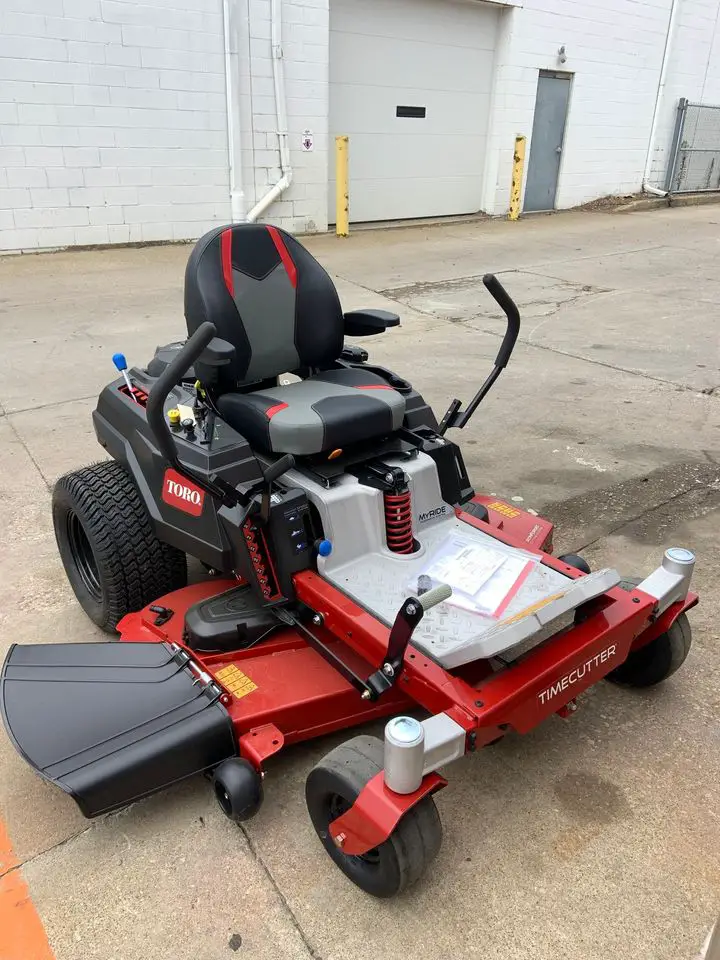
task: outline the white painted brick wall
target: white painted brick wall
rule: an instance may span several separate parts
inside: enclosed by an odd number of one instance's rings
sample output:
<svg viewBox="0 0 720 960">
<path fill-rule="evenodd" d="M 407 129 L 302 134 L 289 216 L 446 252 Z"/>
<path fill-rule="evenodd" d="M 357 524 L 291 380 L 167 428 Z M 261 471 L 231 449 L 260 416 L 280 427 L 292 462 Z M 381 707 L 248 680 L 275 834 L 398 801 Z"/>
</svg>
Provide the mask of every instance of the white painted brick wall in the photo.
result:
<svg viewBox="0 0 720 960">
<path fill-rule="evenodd" d="M 195 238 L 215 223 L 230 219 L 222 19 L 219 0 L 1 0 L 0 13 L 0 250 L 38 249 L 62 245 Z"/>
<path fill-rule="evenodd" d="M 514 136 L 527 135 L 527 158 L 529 154 L 539 69 L 567 71 L 573 74 L 565 141 L 561 164 L 557 204 L 559 208 L 575 206 L 604 195 L 631 193 L 640 190 L 671 0 L 590 0 L 581 4 L 575 0 L 527 0 L 523 8 L 503 11 L 490 147 L 484 194 L 486 211 L 500 215 L 508 210 Z M 561 65 L 556 54 L 560 46 L 566 46 L 567 62 Z"/>
<path fill-rule="evenodd" d="M 221 0 L 0 0 L 0 250 L 39 249 L 57 245 L 196 238 L 213 224 L 230 219 L 227 129 Z M 483 209 L 499 215 L 507 211 L 514 136 L 525 133 L 529 152 L 539 69 L 562 70 L 574 75 L 556 205 L 566 208 L 607 194 L 636 192 L 641 184 L 671 0 L 524 0 L 524 6 L 501 9 L 488 145 L 483 182 Z M 329 0 L 282 0 L 284 62 L 293 184 L 266 213 L 266 219 L 300 234 L 327 229 L 328 125 Z M 237 49 L 238 100 L 236 140 L 246 206 L 250 209 L 281 177 L 272 73 L 271 0 L 236 0 L 237 15 L 231 29 Z M 654 149 L 653 181 L 663 183 L 678 97 L 720 103 L 720 0 L 678 0 L 680 7 Z M 301 150 L 303 130 L 313 130 L 314 151 Z M 567 63 L 557 62 L 559 46 L 567 47 Z"/>
<path fill-rule="evenodd" d="M 282 0 L 282 42 L 287 103 L 289 141 L 293 181 L 290 187 L 268 211 L 263 219 L 297 233 L 309 233 L 327 230 L 329 9 L 328 0 Z M 281 177 L 272 70 L 270 28 L 271 0 L 248 0 L 248 17 L 241 43 L 240 79 L 250 86 L 245 88 L 242 163 L 247 206 L 251 208 Z M 300 147 L 304 129 L 313 130 L 314 150 L 308 153 Z"/>
<path fill-rule="evenodd" d="M 652 183 L 664 189 L 668 172 L 669 156 L 679 99 L 684 97 L 693 102 L 720 105 L 720 0 L 681 0 L 669 62 L 653 152 Z M 720 133 L 720 111 L 718 111 L 718 129 Z"/>
</svg>

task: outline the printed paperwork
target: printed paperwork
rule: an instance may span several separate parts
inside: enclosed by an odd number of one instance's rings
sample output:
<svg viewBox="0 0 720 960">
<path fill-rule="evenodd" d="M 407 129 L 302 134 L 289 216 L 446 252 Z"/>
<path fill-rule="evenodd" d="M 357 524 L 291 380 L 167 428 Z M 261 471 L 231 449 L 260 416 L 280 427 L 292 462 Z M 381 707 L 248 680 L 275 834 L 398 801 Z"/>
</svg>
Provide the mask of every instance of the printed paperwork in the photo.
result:
<svg viewBox="0 0 720 960">
<path fill-rule="evenodd" d="M 484 544 L 461 534 L 450 534 L 442 541 L 421 572 L 409 586 L 414 593 L 421 593 L 440 584 L 448 584 L 454 592 L 447 602 L 472 612 L 495 618 L 500 617 L 537 562 L 531 555 L 518 551 L 517 556 Z"/>
</svg>

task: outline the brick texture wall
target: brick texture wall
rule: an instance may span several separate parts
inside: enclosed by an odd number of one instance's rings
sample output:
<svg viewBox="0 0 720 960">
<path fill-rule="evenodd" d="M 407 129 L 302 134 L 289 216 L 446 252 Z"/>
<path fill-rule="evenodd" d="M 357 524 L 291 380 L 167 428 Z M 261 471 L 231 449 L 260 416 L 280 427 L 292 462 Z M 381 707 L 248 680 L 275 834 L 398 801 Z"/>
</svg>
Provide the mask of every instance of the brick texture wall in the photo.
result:
<svg viewBox="0 0 720 960">
<path fill-rule="evenodd" d="M 653 149 L 652 184 L 665 188 L 669 155 L 679 99 L 683 96 L 693 102 L 720 105 L 720 0 L 680 0 L 674 37 L 668 64 L 665 88 L 658 119 L 657 133 Z M 717 116 L 718 136 L 720 140 L 720 110 Z"/>
<path fill-rule="evenodd" d="M 222 19 L 218 0 L 52 0 L 2 0 L 0 7 L 0 249 L 32 249 L 72 245 L 197 237 L 211 222 L 227 220 L 229 211 Z"/>
<path fill-rule="evenodd" d="M 213 225 L 231 218 L 222 0 L 0 0 L 0 250 L 33 250 L 70 245 L 196 238 Z M 571 72 L 572 88 L 556 206 L 570 207 L 606 194 L 638 191 L 642 178 L 671 0 L 526 0 L 522 6 L 502 8 L 495 65 L 488 147 L 483 169 L 483 210 L 499 215 L 507 211 L 514 136 L 527 135 L 529 152 L 539 69 Z M 327 228 L 329 23 L 329 0 L 282 0 L 282 37 L 293 183 L 264 218 L 300 234 Z M 233 11 L 230 34 L 236 55 L 235 144 L 245 207 L 249 210 L 281 176 L 272 74 L 271 0 L 230 0 Z M 653 181 L 663 184 L 678 97 L 720 103 L 720 0 L 679 0 L 678 19 L 654 149 Z M 301 149 L 305 129 L 313 132 L 314 150 Z M 568 56 L 562 65 L 556 54 L 563 44 Z"/>
<path fill-rule="evenodd" d="M 282 0 L 282 44 L 287 102 L 289 143 L 293 180 L 291 186 L 267 212 L 265 219 L 290 231 L 302 233 L 327 230 L 329 19 L 329 0 Z M 281 178 L 272 72 L 270 0 L 248 0 L 248 14 L 240 49 L 240 86 L 243 93 L 243 137 L 242 156 L 243 180 L 249 208 Z M 302 149 L 302 134 L 307 128 L 313 132 L 314 147 L 310 153 Z M 243 42 L 247 44 L 243 55 Z"/>
<path fill-rule="evenodd" d="M 573 74 L 557 201 L 558 208 L 569 207 L 606 195 L 631 193 L 640 189 L 664 44 L 670 0 L 589 0 L 580 4 L 573 0 L 528 0 L 522 9 L 505 11 L 498 60 L 492 129 L 492 156 L 488 167 L 484 194 L 486 209 L 499 215 L 508 209 L 514 135 L 526 134 L 529 155 L 539 69 L 566 71 Z M 561 65 L 556 54 L 564 44 L 568 60 Z"/>
</svg>

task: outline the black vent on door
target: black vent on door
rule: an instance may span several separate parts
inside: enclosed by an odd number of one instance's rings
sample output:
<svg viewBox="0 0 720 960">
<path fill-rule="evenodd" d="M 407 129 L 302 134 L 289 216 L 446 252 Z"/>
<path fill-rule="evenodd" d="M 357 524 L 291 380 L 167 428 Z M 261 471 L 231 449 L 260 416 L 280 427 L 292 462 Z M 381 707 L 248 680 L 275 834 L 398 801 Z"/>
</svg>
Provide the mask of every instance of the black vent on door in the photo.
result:
<svg viewBox="0 0 720 960">
<path fill-rule="evenodd" d="M 396 117 L 421 118 L 425 118 L 426 114 L 426 108 L 419 106 L 408 106 L 398 105 L 396 108 Z"/>
</svg>

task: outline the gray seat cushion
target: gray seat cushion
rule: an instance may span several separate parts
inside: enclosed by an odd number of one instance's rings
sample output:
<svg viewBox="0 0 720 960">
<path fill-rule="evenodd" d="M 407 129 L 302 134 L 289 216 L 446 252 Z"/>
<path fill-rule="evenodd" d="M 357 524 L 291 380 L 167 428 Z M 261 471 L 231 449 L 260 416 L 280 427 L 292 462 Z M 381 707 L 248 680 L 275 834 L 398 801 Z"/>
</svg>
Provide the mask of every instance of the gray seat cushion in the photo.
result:
<svg viewBox="0 0 720 960">
<path fill-rule="evenodd" d="M 405 402 L 402 396 L 377 375 L 358 368 L 341 368 L 320 373 L 299 382 L 246 394 L 226 393 L 216 402 L 221 416 L 248 440 L 251 445 L 270 452 L 309 455 L 330 451 L 355 443 L 385 436 L 400 428 L 405 414 Z"/>
</svg>

